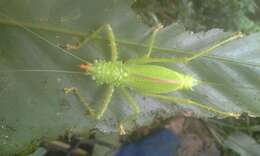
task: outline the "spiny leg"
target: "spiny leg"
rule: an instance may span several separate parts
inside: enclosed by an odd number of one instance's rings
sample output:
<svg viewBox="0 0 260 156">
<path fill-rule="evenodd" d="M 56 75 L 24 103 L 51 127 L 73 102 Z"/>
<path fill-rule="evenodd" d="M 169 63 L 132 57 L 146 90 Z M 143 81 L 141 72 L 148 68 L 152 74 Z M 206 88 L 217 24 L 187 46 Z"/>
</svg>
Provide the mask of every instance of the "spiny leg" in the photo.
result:
<svg viewBox="0 0 260 156">
<path fill-rule="evenodd" d="M 62 48 L 65 48 L 67 50 L 77 50 L 81 48 L 82 46 L 86 44 L 92 39 L 96 36 L 104 29 L 105 25 L 103 25 L 101 26 L 89 35 L 87 35 L 77 43 L 75 44 L 67 44 Z"/>
<path fill-rule="evenodd" d="M 208 110 L 206 111 L 212 112 L 216 114 L 221 115 L 224 117 L 232 117 L 239 118 L 241 114 L 242 113 L 234 112 L 228 112 L 222 111 L 212 107 L 206 105 L 198 102 L 196 102 L 190 99 L 176 97 L 163 95 L 153 94 L 147 94 L 147 96 L 153 97 L 159 99 L 172 102 L 179 104 L 181 104 L 192 105 L 200 108 L 204 110 Z"/>
<path fill-rule="evenodd" d="M 121 90 L 123 94 L 126 98 L 131 108 L 134 112 L 134 113 L 129 116 L 125 117 L 121 122 L 120 120 L 120 134 L 124 135 L 125 134 L 126 134 L 123 124 L 127 122 L 128 121 L 132 121 L 137 119 L 140 112 L 140 108 L 139 106 L 134 99 L 125 88 L 121 88 Z"/>
<path fill-rule="evenodd" d="M 81 96 L 80 93 L 79 89 L 75 87 L 71 87 L 69 88 L 64 88 L 64 90 L 65 94 L 72 93 L 73 93 L 78 97 L 80 101 L 84 106 L 90 115 L 94 117 L 96 116 L 95 110 L 90 107 L 90 103 L 86 101 L 86 99 Z"/>
<path fill-rule="evenodd" d="M 131 59 L 126 63 L 135 64 L 141 64 L 152 63 L 175 62 L 188 62 L 192 61 L 192 60 L 205 55 L 223 45 L 229 42 L 237 39 L 242 37 L 243 36 L 241 32 L 236 32 L 238 33 L 234 33 L 233 35 L 226 39 L 206 49 L 201 51 L 194 55 L 190 57 L 186 57 L 172 58 L 154 58 L 150 57 L 144 58 Z"/>
<path fill-rule="evenodd" d="M 151 35 L 148 47 L 148 53 L 144 56 L 147 58 L 149 58 L 152 52 L 152 51 L 156 37 L 157 34 L 160 29 L 164 27 L 162 26 L 164 25 L 158 24 L 154 29 L 152 32 L 152 35 Z"/>
<path fill-rule="evenodd" d="M 105 27 L 106 29 L 108 34 L 108 38 L 111 51 L 111 61 L 116 61 L 118 58 L 118 54 L 116 42 L 115 36 L 113 32 L 112 28 L 108 23 Z"/>
<path fill-rule="evenodd" d="M 149 36 L 149 39 L 148 50 L 147 54 L 142 57 L 138 58 L 130 59 L 125 63 L 129 64 L 142 64 L 149 63 L 151 54 L 153 49 L 154 44 L 156 37 L 157 34 L 159 30 L 163 28 L 163 25 L 159 24 L 153 28 L 151 36 Z"/>
<path fill-rule="evenodd" d="M 186 62 L 192 61 L 192 60 L 207 54 L 207 53 L 211 52 L 215 49 L 229 42 L 237 39 L 243 37 L 243 34 L 241 32 L 237 32 L 235 33 L 231 36 L 224 40 L 223 40 L 220 42 L 204 50 L 203 50 L 196 54 L 190 57 L 188 57 L 185 59 L 185 63 Z"/>
<path fill-rule="evenodd" d="M 83 38 L 84 39 L 80 41 L 80 42 L 75 45 L 67 44 L 65 47 L 66 49 L 71 50 L 75 50 L 80 49 L 83 45 L 88 43 L 91 39 L 97 36 L 101 31 L 105 29 L 106 32 L 108 36 L 109 45 L 111 50 L 111 60 L 113 61 L 117 60 L 118 56 L 116 42 L 115 36 L 113 32 L 112 28 L 109 24 L 105 24 L 107 25 L 104 25 L 100 27 L 92 33 L 89 35 Z"/>
<path fill-rule="evenodd" d="M 105 90 L 103 99 L 102 100 L 100 103 L 101 107 L 100 111 L 96 112 L 92 107 L 91 109 L 89 102 L 87 102 L 85 98 L 83 98 L 80 94 L 80 90 L 79 92 L 78 88 L 73 87 L 69 88 L 64 88 L 65 94 L 73 92 L 78 97 L 80 101 L 84 106 L 86 109 L 90 114 L 92 116 L 99 120 L 100 119 L 101 119 L 106 111 L 111 100 L 113 94 L 114 88 L 112 85 L 109 85 Z"/>
<path fill-rule="evenodd" d="M 97 112 L 97 119 L 98 119 L 102 118 L 107 109 L 109 104 L 111 101 L 114 90 L 114 87 L 112 85 L 108 85 L 108 87 L 105 91 L 104 93 L 104 97 L 101 103 L 101 110 L 100 110 L 98 114 Z"/>
</svg>

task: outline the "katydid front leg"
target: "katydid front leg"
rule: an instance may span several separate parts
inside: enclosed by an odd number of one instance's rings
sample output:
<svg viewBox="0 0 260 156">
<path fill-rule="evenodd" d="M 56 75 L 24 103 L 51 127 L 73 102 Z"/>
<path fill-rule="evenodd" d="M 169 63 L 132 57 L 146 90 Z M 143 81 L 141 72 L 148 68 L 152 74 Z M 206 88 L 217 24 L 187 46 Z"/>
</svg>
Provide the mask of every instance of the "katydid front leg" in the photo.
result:
<svg viewBox="0 0 260 156">
<path fill-rule="evenodd" d="M 70 93 L 74 93 L 79 99 L 80 101 L 83 105 L 88 113 L 93 117 L 99 120 L 100 119 L 102 118 L 107 109 L 109 104 L 111 101 L 114 89 L 114 87 L 110 85 L 105 89 L 103 99 L 101 99 L 100 103 L 97 104 L 102 107 L 100 109 L 99 111 L 95 111 L 90 105 L 91 105 L 87 100 L 87 99 L 83 97 L 80 93 L 79 89 L 75 87 L 68 88 L 64 88 L 64 90 L 66 94 Z"/>
<path fill-rule="evenodd" d="M 78 43 L 74 44 L 66 44 L 65 46 L 61 46 L 67 50 L 77 50 L 79 49 L 86 44 L 92 39 L 96 36 L 104 29 L 105 25 L 103 25 L 101 26 L 89 35 L 87 35 L 81 39 Z"/>
<path fill-rule="evenodd" d="M 84 103 L 84 105 L 89 113 L 93 116 L 98 119 L 101 119 L 106 111 L 111 100 L 114 90 L 114 86 L 112 85 L 108 85 L 107 88 L 104 93 L 105 93 L 104 97 L 101 101 L 100 103 L 101 105 L 101 110 L 96 113 L 90 106 L 89 102 L 86 101 L 80 94 L 79 90 L 76 88 L 75 87 L 67 88 L 64 89 L 65 93 L 74 92 L 76 95 L 80 100 L 83 105 Z M 107 31 L 108 39 L 111 51 L 111 61 L 113 62 L 117 60 L 118 56 L 117 48 L 116 43 L 115 37 L 113 32 L 111 26 L 107 24 L 107 25 L 102 26 L 99 28 L 88 37 L 85 40 L 81 45 L 85 44 L 88 41 L 99 33 L 104 29 Z M 92 65 L 88 65 L 88 64 L 86 65 L 81 65 L 82 68 L 86 67 L 87 68 Z"/>
<path fill-rule="evenodd" d="M 107 24 L 100 27 L 92 33 L 90 35 L 86 36 L 78 43 L 74 45 L 70 44 L 68 44 L 64 47 L 68 50 L 77 50 L 79 49 L 86 44 L 92 39 L 94 38 L 100 33 L 104 30 L 106 31 L 108 37 L 109 44 L 111 51 L 111 61 L 113 61 L 117 60 L 118 56 L 116 42 L 114 33 L 113 33 L 111 25 Z"/>
</svg>

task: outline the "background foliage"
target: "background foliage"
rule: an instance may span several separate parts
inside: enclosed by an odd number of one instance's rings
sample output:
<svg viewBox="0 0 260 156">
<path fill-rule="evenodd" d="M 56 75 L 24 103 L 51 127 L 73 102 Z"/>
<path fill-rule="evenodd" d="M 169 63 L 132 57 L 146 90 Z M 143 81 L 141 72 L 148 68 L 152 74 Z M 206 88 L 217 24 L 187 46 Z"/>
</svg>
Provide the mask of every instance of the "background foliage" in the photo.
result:
<svg viewBox="0 0 260 156">
<path fill-rule="evenodd" d="M 259 31 L 259 1 L 249 0 L 206 0 L 208 1 L 200 0 L 153 0 L 149 1 L 149 5 L 146 0 L 139 0 L 131 7 L 139 13 L 146 24 L 153 25 L 154 21 L 152 17 L 154 13 L 158 20 L 166 25 L 168 25 L 174 22 L 179 22 L 183 24 L 186 28 L 190 30 L 197 31 L 208 30 L 214 28 L 222 28 L 226 30 L 238 31 L 242 31 L 247 33 Z"/>
</svg>

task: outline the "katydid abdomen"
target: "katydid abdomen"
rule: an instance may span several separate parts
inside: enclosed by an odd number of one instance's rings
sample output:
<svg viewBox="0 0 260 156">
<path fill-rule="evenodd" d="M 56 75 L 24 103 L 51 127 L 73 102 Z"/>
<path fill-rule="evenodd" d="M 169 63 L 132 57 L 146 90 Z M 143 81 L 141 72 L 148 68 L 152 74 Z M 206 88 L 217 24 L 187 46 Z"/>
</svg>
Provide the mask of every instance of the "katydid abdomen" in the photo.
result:
<svg viewBox="0 0 260 156">
<path fill-rule="evenodd" d="M 125 82 L 128 86 L 138 90 L 144 93 L 166 93 L 175 91 L 181 89 L 190 89 L 194 86 L 198 84 L 198 80 L 194 79 L 192 76 L 186 75 L 180 73 L 165 67 L 156 65 L 152 65 L 148 64 L 149 65 L 127 65 L 128 75 L 127 81 Z"/>
<path fill-rule="evenodd" d="M 96 80 L 97 84 L 111 84 L 116 87 L 122 86 L 125 87 L 132 88 L 140 92 L 147 93 L 166 93 L 174 91 L 181 89 L 190 89 L 194 86 L 198 84 L 198 80 L 194 79 L 192 76 L 186 75 L 180 73 L 165 67 L 156 65 L 147 64 L 143 65 L 129 64 L 125 64 L 121 61 L 97 61 L 92 65 L 81 65 L 81 68 L 85 69 L 89 73 L 91 74 L 94 80 Z"/>
</svg>

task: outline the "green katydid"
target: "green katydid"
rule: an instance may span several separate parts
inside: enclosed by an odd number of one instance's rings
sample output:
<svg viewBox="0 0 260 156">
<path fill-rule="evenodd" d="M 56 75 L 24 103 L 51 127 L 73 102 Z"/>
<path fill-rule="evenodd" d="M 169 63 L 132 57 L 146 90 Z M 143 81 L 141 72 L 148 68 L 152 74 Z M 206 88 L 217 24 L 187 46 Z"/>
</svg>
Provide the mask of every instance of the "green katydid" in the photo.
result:
<svg viewBox="0 0 260 156">
<path fill-rule="evenodd" d="M 104 98 L 100 103 L 101 109 L 97 111 L 90 107 L 90 104 L 80 95 L 80 91 L 74 87 L 64 89 L 66 93 L 73 92 L 77 95 L 86 108 L 89 113 L 97 119 L 101 119 L 106 111 L 113 95 L 114 89 L 121 89 L 131 107 L 135 112 L 132 117 L 136 118 L 140 112 L 140 108 L 134 99 L 129 93 L 128 89 L 131 88 L 141 93 L 142 95 L 182 104 L 190 104 L 209 111 L 226 116 L 239 116 L 239 114 L 235 112 L 224 112 L 189 99 L 163 95 L 163 93 L 168 93 L 183 89 L 191 89 L 201 82 L 190 75 L 186 75 L 170 69 L 160 65 L 155 65 L 152 63 L 171 62 L 188 62 L 206 54 L 226 43 L 241 37 L 242 33 L 235 33 L 230 37 L 216 44 L 209 48 L 198 53 L 191 57 L 183 58 L 156 58 L 151 56 L 157 32 L 160 30 L 161 26 L 156 27 L 152 32 L 148 49 L 147 54 L 139 58 L 131 59 L 125 62 L 121 61 L 118 57 L 118 54 L 115 36 L 110 25 L 109 24 L 102 26 L 88 36 L 77 46 L 68 45 L 67 48 L 79 48 L 89 40 L 97 35 L 104 30 L 107 32 L 108 39 L 110 46 L 111 57 L 110 61 L 97 60 L 92 63 L 87 62 L 84 60 L 50 42 L 38 34 L 37 34 L 28 28 L 20 24 L 21 27 L 54 46 L 60 49 L 61 51 L 66 53 L 83 62 L 80 67 L 84 70 L 84 74 L 92 76 L 98 85 L 107 85 Z M 26 70 L 28 71 L 43 71 L 45 70 Z M 59 71 L 63 73 L 67 71 Z M 19 70 L 22 71 L 27 71 L 25 70 Z"/>
<path fill-rule="evenodd" d="M 227 116 L 239 116 L 239 114 L 232 112 L 223 112 L 188 99 L 184 99 L 170 96 L 160 95 L 163 93 L 167 93 L 183 89 L 191 90 L 194 86 L 198 85 L 200 81 L 189 75 L 185 75 L 175 71 L 159 65 L 153 65 L 153 63 L 168 62 L 188 62 L 207 53 L 216 48 L 232 40 L 242 37 L 240 32 L 236 33 L 230 37 L 211 47 L 191 57 L 183 58 L 152 58 L 151 55 L 154 41 L 157 33 L 162 26 L 158 26 L 152 33 L 147 54 L 140 58 L 134 59 L 130 59 L 123 63 L 123 62 L 118 59 L 118 55 L 115 37 L 110 25 L 105 25 L 101 27 L 91 35 L 99 33 L 103 29 L 107 31 L 108 39 L 110 43 L 111 57 L 111 61 L 97 60 L 92 64 L 91 63 L 83 64 L 80 67 L 89 75 L 100 85 L 108 85 L 101 109 L 98 113 L 95 113 L 92 108 L 89 107 L 89 104 L 86 104 L 87 110 L 99 120 L 104 114 L 110 102 L 115 88 L 120 88 L 125 96 L 126 96 L 130 104 L 136 115 L 140 113 L 140 110 L 138 105 L 128 92 L 126 88 L 132 88 L 144 95 L 179 103 L 185 103 L 195 105 L 201 108 Z M 82 103 L 85 103 L 77 88 L 65 88 L 65 91 L 68 92 L 73 90 L 81 100 Z M 89 41 L 89 38 L 84 39 Z"/>
</svg>

